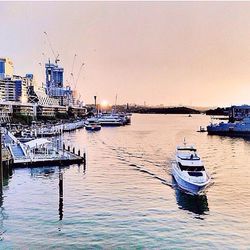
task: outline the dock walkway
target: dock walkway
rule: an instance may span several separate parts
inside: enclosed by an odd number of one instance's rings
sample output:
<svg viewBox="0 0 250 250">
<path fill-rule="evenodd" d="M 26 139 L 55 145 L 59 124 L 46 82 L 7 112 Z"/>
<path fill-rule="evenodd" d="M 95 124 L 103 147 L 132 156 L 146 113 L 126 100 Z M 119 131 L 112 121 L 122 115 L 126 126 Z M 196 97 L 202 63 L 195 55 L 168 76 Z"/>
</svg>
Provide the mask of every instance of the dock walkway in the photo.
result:
<svg viewBox="0 0 250 250">
<path fill-rule="evenodd" d="M 79 164 L 84 162 L 84 157 L 76 155 L 72 153 L 65 150 L 61 156 L 61 154 L 57 155 L 47 155 L 41 154 L 36 155 L 33 157 L 22 157 L 14 159 L 13 164 L 14 167 L 40 166 L 57 165 L 62 165 Z"/>
<path fill-rule="evenodd" d="M 4 140 L 4 145 L 8 148 L 13 160 L 13 167 L 41 166 L 50 165 L 65 165 L 85 163 L 85 154 L 81 157 L 80 152 L 79 150 L 77 155 L 74 148 L 72 153 L 70 150 L 66 150 L 65 147 L 62 149 L 56 148 L 51 145 L 51 142 L 44 138 L 36 139 L 26 143 L 22 143 L 8 131 L 5 131 Z"/>
</svg>

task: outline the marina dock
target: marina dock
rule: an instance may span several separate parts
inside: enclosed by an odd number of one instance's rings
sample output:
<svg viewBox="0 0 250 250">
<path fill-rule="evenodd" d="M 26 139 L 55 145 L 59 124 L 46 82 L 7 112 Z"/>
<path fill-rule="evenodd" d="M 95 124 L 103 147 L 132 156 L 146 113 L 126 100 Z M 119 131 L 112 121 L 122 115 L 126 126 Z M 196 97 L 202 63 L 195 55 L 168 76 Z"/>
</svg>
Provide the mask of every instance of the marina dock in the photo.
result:
<svg viewBox="0 0 250 250">
<path fill-rule="evenodd" d="M 84 157 L 76 155 L 70 152 L 64 150 L 63 155 L 53 156 L 48 156 L 48 155 L 44 157 L 44 155 L 38 156 L 37 156 L 34 158 L 18 158 L 14 159 L 13 163 L 13 167 L 25 167 L 29 166 L 30 167 L 41 166 L 60 165 L 67 166 L 65 165 L 78 164 L 84 163 Z"/>
<path fill-rule="evenodd" d="M 6 130 L 3 135 L 4 139 L 5 150 L 8 151 L 11 156 L 12 161 L 11 163 L 12 167 L 42 166 L 55 165 L 62 165 L 79 164 L 84 163 L 86 166 L 86 155 L 85 153 L 81 156 L 80 150 L 76 151 L 79 152 L 76 154 L 75 148 L 72 148 L 72 153 L 69 146 L 66 150 L 64 143 L 62 148 L 60 145 L 53 145 L 53 143 L 47 139 L 43 138 L 39 138 L 29 141 L 25 143 L 20 142 L 19 140 L 8 131 Z"/>
</svg>

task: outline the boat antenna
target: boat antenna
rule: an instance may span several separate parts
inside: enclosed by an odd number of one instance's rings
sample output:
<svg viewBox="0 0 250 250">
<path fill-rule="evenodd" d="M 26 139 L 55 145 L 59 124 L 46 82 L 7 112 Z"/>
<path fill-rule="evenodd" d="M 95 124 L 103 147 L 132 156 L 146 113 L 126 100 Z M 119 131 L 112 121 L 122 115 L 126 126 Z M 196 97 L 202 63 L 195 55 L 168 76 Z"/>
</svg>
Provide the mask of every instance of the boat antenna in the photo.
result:
<svg viewBox="0 0 250 250">
<path fill-rule="evenodd" d="M 183 142 L 184 146 L 186 146 L 186 139 L 185 136 Z"/>
</svg>

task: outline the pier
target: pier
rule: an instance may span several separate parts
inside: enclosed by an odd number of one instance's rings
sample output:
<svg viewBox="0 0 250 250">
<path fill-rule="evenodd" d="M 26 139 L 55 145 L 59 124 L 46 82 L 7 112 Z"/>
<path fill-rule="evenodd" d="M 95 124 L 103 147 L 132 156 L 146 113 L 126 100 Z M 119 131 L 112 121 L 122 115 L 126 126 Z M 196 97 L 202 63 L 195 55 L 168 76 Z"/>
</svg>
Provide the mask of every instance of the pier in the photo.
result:
<svg viewBox="0 0 250 250">
<path fill-rule="evenodd" d="M 78 154 L 75 153 L 75 148 L 73 148 L 71 152 L 70 147 L 66 150 L 65 145 L 61 149 L 59 145 L 54 146 L 52 142 L 44 138 L 39 138 L 29 141 L 25 143 L 22 143 L 14 136 L 7 130 L 4 133 L 4 142 L 6 154 L 6 165 L 14 167 L 23 167 L 32 166 L 30 167 L 41 166 L 58 165 L 62 166 L 74 164 L 82 164 L 86 165 L 86 155 L 84 152 L 82 156 L 80 150 L 78 150 Z"/>
<path fill-rule="evenodd" d="M 60 165 L 67 166 L 65 165 L 78 164 L 84 163 L 84 157 L 79 156 L 67 151 L 64 151 L 63 155 L 53 156 L 45 155 L 38 156 L 33 158 L 29 158 L 15 159 L 13 163 L 13 167 L 28 167 L 43 166 Z"/>
</svg>

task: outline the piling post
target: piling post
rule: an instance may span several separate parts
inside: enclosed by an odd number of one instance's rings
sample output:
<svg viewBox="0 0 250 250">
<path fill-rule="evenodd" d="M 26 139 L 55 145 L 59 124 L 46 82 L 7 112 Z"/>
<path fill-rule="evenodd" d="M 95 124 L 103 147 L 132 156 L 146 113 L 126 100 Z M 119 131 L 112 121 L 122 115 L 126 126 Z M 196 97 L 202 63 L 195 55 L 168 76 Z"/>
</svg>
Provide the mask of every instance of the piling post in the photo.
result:
<svg viewBox="0 0 250 250">
<path fill-rule="evenodd" d="M 62 220 L 63 216 L 63 173 L 61 172 L 59 172 L 59 220 Z"/>
<path fill-rule="evenodd" d="M 63 143 L 63 152 L 65 149 L 65 143 Z"/>
<path fill-rule="evenodd" d="M 3 169 L 2 154 L 2 129 L 0 125 L 0 194 L 2 197 L 3 185 Z"/>
<path fill-rule="evenodd" d="M 9 175 L 9 161 L 8 160 L 4 162 L 3 162 L 2 166 L 3 164 L 3 177 L 4 179 L 8 179 Z"/>
<path fill-rule="evenodd" d="M 80 156 L 80 148 L 78 151 L 78 156 Z"/>
<path fill-rule="evenodd" d="M 59 175 L 59 196 L 60 198 L 63 197 L 63 173 L 60 172 Z"/>
<path fill-rule="evenodd" d="M 68 150 L 70 153 L 70 146 L 68 146 Z"/>
<path fill-rule="evenodd" d="M 75 154 L 75 147 L 73 147 L 73 154 Z"/>
<path fill-rule="evenodd" d="M 86 152 L 84 151 L 83 157 L 83 161 L 84 171 L 86 170 Z"/>
<path fill-rule="evenodd" d="M 13 159 L 10 159 L 9 162 L 9 176 L 12 176 L 13 173 L 12 169 L 13 171 L 12 167 L 13 163 Z"/>
</svg>

